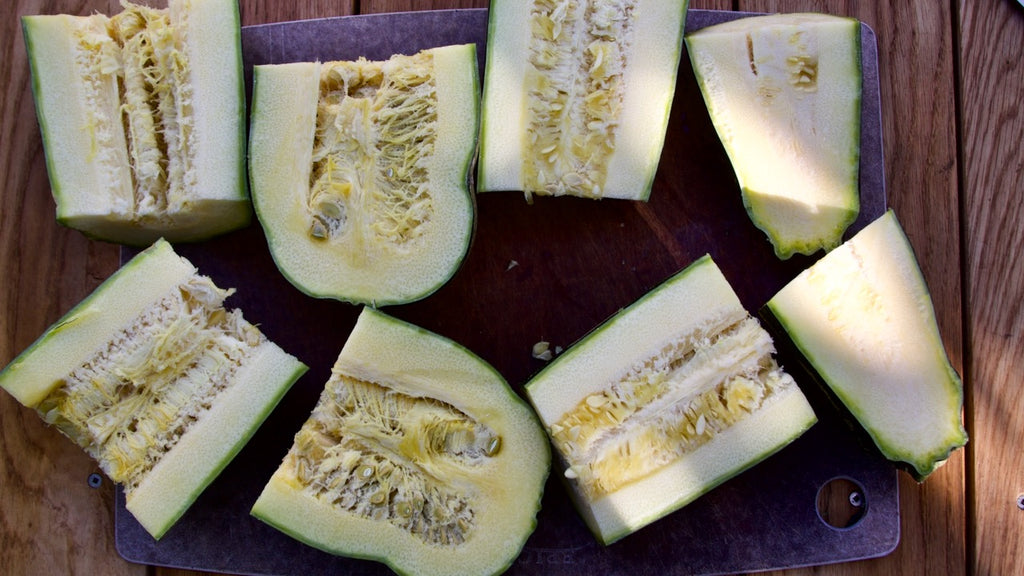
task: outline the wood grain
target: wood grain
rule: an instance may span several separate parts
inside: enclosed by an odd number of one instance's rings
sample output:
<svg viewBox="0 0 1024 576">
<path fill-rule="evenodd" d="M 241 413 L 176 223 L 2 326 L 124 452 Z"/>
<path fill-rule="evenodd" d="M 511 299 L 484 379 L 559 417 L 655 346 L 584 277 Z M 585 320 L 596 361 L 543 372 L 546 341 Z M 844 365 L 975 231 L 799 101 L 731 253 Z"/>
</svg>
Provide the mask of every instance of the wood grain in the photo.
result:
<svg viewBox="0 0 1024 576">
<path fill-rule="evenodd" d="M 19 16 L 44 12 L 54 7 L 52 2 L 5 2 L 0 9 L 2 57 L 0 67 L 3 154 L 0 160 L 0 297 L 0 365 L 4 365 L 42 333 L 46 327 L 96 287 L 117 265 L 117 247 L 86 241 L 80 234 L 57 226 L 31 92 L 31 85 Z M 88 477 L 99 469 L 84 453 L 55 430 L 46 427 L 34 412 L 24 408 L 7 394 L 0 394 L 0 540 L 0 572 L 7 574 L 73 573 L 138 574 L 144 571 L 121 560 L 114 550 L 112 501 L 114 488 L 108 481 L 96 490 L 88 487 Z M 110 9 L 116 1 L 62 3 L 60 9 L 78 14 Z"/>
<path fill-rule="evenodd" d="M 342 16 L 357 13 L 357 0 L 240 0 L 239 9 L 242 26 L 268 23 L 326 17 Z"/>
<path fill-rule="evenodd" d="M 959 271 L 959 220 L 956 172 L 955 103 L 953 90 L 954 69 L 951 8 L 938 3 L 925 10 L 905 4 L 884 4 L 842 1 L 750 1 L 740 1 L 740 10 L 776 12 L 818 11 L 858 18 L 873 29 L 877 37 L 888 199 L 911 241 L 931 291 L 943 339 L 954 366 L 962 373 L 961 282 Z M 963 450 L 959 452 L 922 486 L 905 474 L 900 474 L 901 541 L 894 553 L 882 558 L 811 570 L 839 574 L 857 573 L 862 570 L 887 574 L 964 574 L 966 541 Z M 906 79 L 926 76 L 929 82 L 908 91 Z"/>
<path fill-rule="evenodd" d="M 974 574 L 1024 574 L 1024 513 L 1015 502 L 1024 491 L 1024 400 L 1018 391 L 1024 370 L 1024 311 L 1020 305 L 1024 299 L 1024 220 L 1020 204 L 1024 189 L 1024 117 L 1021 113 L 1021 96 L 1024 90 L 1024 10 L 1014 1 L 981 3 L 958 2 L 962 101 L 963 176 L 968 294 L 968 332 L 971 340 L 967 351 L 971 420 L 971 513 L 968 520 L 973 529 L 971 568 Z"/>
<path fill-rule="evenodd" d="M 832 0 L 693 0 L 690 7 L 763 11 L 819 11 L 856 16 L 873 28 L 878 36 L 888 190 L 891 203 L 909 235 L 930 287 L 948 354 L 965 377 L 970 444 L 922 486 L 901 476 L 902 541 L 894 553 L 884 558 L 788 572 L 794 574 L 1024 574 L 1024 515 L 1014 501 L 1024 490 L 1024 415 L 1018 388 L 1024 368 L 1019 352 L 1024 346 L 1024 271 L 1020 259 L 1024 233 L 1019 205 L 1024 182 L 1024 123 L 1019 110 L 1024 89 L 1024 13 L 1013 0 L 936 3 L 872 3 Z M 117 247 L 87 239 L 55 223 L 18 17 L 24 14 L 115 12 L 117 0 L 19 0 L 2 3 L 0 134 L 4 143 L 0 166 L 0 365 L 4 365 L 117 268 Z M 184 575 L 192 572 L 132 565 L 120 559 L 114 549 L 110 482 L 95 490 L 85 482 L 96 466 L 76 447 L 5 393 L 0 396 L 0 574 L 139 574 Z M 349 14 L 420 9 L 487 6 L 486 0 L 240 0 L 242 23 L 248 24 Z"/>
<path fill-rule="evenodd" d="M 398 12 L 424 10 L 441 9 L 487 8 L 488 4 L 487 0 L 362 0 L 359 5 L 359 11 L 364 14 Z"/>
</svg>

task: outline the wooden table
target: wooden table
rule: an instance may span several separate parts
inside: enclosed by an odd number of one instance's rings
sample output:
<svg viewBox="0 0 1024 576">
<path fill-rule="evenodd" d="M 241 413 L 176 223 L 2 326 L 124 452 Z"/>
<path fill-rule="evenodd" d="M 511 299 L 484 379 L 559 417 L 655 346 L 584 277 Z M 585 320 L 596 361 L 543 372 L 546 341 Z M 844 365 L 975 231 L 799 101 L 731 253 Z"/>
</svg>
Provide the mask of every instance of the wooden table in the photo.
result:
<svg viewBox="0 0 1024 576">
<path fill-rule="evenodd" d="M 753 0 L 749 1 L 693 0 L 690 8 L 775 12 L 820 11 L 855 16 L 873 28 L 878 40 L 888 203 L 897 211 L 916 252 L 932 294 L 947 352 L 965 381 L 965 419 L 971 442 L 922 485 L 900 474 L 901 540 L 895 552 L 880 558 L 792 572 L 837 574 L 1024 574 L 1024 511 L 1018 501 L 1024 491 L 1024 396 L 1019 392 L 1024 370 L 1024 260 L 1024 220 L 1018 203 L 1024 190 L 1024 114 L 1024 9 L 1013 0 L 929 2 L 848 2 L 836 0 Z M 30 86 L 30 77 L 18 18 L 24 14 L 116 12 L 116 0 L 13 0 L 3 3 L 0 111 L 2 118 L 0 172 L 0 365 L 4 365 L 119 266 L 118 247 L 90 240 L 56 224 Z M 111 485 L 90 489 L 85 479 L 98 469 L 86 455 L 7 394 L 0 394 L 0 574 L 178 574 L 182 571 L 133 565 L 115 552 Z M 352 0 L 241 0 L 242 25 L 357 13 L 487 6 L 486 0 Z"/>
</svg>

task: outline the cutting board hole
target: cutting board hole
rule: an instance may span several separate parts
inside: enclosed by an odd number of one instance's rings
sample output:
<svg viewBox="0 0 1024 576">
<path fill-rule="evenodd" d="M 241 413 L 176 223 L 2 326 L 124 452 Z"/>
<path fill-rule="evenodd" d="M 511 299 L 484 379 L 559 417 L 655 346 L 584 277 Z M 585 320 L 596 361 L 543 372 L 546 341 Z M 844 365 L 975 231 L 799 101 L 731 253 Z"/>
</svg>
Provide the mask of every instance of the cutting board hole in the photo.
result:
<svg viewBox="0 0 1024 576">
<path fill-rule="evenodd" d="M 851 478 L 845 477 L 837 477 L 827 482 L 819 488 L 816 504 L 817 513 L 822 522 L 835 529 L 847 529 L 855 527 L 864 516 L 868 508 L 868 504 L 865 492 L 862 486 Z"/>
</svg>

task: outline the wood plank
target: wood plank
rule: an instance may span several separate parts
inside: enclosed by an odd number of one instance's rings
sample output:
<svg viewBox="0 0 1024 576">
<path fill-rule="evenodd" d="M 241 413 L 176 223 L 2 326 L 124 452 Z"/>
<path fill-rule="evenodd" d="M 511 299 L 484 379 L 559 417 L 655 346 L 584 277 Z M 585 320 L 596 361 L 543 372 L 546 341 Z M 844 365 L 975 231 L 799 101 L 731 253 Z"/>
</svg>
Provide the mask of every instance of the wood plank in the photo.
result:
<svg viewBox="0 0 1024 576">
<path fill-rule="evenodd" d="M 477 8 L 487 8 L 490 3 L 486 0 L 363 0 L 360 4 L 360 12 L 366 14 L 429 10 Z"/>
<path fill-rule="evenodd" d="M 940 3 L 923 10 L 908 4 L 869 3 L 844 1 L 746 0 L 737 3 L 740 10 L 775 12 L 817 11 L 856 17 L 873 29 L 878 41 L 887 191 L 889 202 L 907 232 L 928 283 L 946 348 L 955 367 L 962 373 L 962 317 L 956 147 L 952 18 L 950 6 Z M 815 573 L 843 574 L 859 572 L 902 574 L 963 574 L 966 569 L 965 451 L 961 450 L 923 485 L 900 473 L 902 539 L 895 552 L 883 558 L 816 569 Z M 926 82 L 907 84 L 912 79 L 928 78 Z"/>
<path fill-rule="evenodd" d="M 1024 574 L 1024 515 L 1016 501 L 1024 491 L 1024 400 L 1019 392 L 1024 366 L 1024 308 L 1024 263 L 1021 258 L 1024 239 L 1020 204 L 1024 183 L 1024 122 L 1020 99 L 1024 91 L 1024 10 L 1012 0 L 989 2 L 958 2 L 959 20 L 962 107 L 961 126 L 963 144 L 966 268 L 968 287 L 968 332 L 971 342 L 967 355 L 971 395 L 972 469 L 973 498 L 971 507 L 974 536 L 971 542 L 971 569 L 976 574 Z"/>
<path fill-rule="evenodd" d="M 0 95 L 4 151 L 0 158 L 0 182 L 4 182 L 0 223 L 0 364 L 5 366 L 59 317 L 87 295 L 117 268 L 119 257 L 116 245 L 88 240 L 79 232 L 61 227 L 56 222 L 31 90 L 31 81 L 19 18 L 28 14 L 113 14 L 120 10 L 119 0 L 69 1 L 52 2 L 22 1 L 1 4 L 3 53 L 9 56 L 0 61 L 0 80 L 6 88 Z M 143 574 L 147 568 L 122 561 L 114 547 L 113 512 L 113 485 L 105 478 L 99 490 L 88 487 L 89 475 L 100 471 L 94 462 L 80 449 L 7 394 L 0 394 L 0 485 L 0 565 L 7 574 L 50 573 Z M 331 0 L 282 2 L 268 1 L 240 2 L 240 13 L 245 24 L 351 13 L 354 4 Z"/>
<path fill-rule="evenodd" d="M 239 0 L 239 9 L 242 26 L 250 25 L 325 17 L 350 15 L 356 13 L 356 0 L 290 0 L 286 1 L 276 0 Z"/>
<path fill-rule="evenodd" d="M 31 82 L 19 16 L 52 11 L 84 14 L 115 8 L 116 0 L 85 2 L 5 2 L 0 8 L 2 48 L 5 58 L 0 59 L 0 104 L 4 150 L 0 158 L 0 181 L 4 184 L 0 214 L 0 339 L 0 366 L 5 365 L 65 312 L 95 288 L 119 263 L 116 246 L 88 241 L 79 233 L 57 225 L 31 90 Z M 99 490 L 88 487 L 88 476 L 100 470 L 84 452 L 7 394 L 0 394 L 0 525 L 0 565 L 7 574 L 52 573 L 140 574 L 144 571 L 121 560 L 114 549 L 113 518 L 113 484 L 104 480 Z"/>
<path fill-rule="evenodd" d="M 974 360 L 968 380 L 989 398 L 976 400 L 976 421 L 972 448 L 999 463 L 976 471 L 976 485 L 994 482 L 1000 489 L 977 496 L 975 507 L 980 523 L 975 544 L 977 573 L 1021 573 L 1019 510 L 1004 507 L 1023 491 L 1020 478 L 1020 404 L 1004 388 L 1023 368 L 1011 353 L 1021 345 L 1020 270 L 1006 252 L 986 253 L 994 245 L 1020 246 L 1020 226 L 1011 209 L 1012 193 L 1021 189 L 1021 130 L 1013 95 L 1020 95 L 1020 14 L 1010 1 L 974 4 L 961 10 L 962 34 L 975 50 L 963 49 L 964 67 L 979 77 L 965 78 L 966 189 L 970 222 L 968 241 L 969 279 L 975 282 L 969 329 L 980 340 L 968 352 Z M 952 15 L 948 6 L 916 11 L 907 6 L 869 6 L 854 2 L 739 2 L 741 10 L 818 10 L 855 15 L 871 25 L 879 36 L 888 183 L 891 201 L 910 235 L 933 293 L 946 345 L 958 368 L 962 361 L 960 281 L 959 262 L 953 99 Z M 0 364 L 5 364 L 116 268 L 117 247 L 88 240 L 55 224 L 17 15 L 42 11 L 116 12 L 117 0 L 98 1 L 9 2 L 2 5 L 5 59 L 0 64 L 0 78 L 8 88 L 0 96 L 5 153 L 0 157 L 0 181 L 5 182 L 0 224 Z M 73 572 L 116 574 L 145 571 L 120 560 L 114 551 L 109 481 L 99 490 L 88 489 L 84 480 L 96 467 L 83 453 L 8 396 L 0 394 L 0 486 L 0 541 L 5 542 L 0 563 L 12 573 Z M 959 454 L 922 487 L 903 477 L 903 543 L 888 558 L 821 569 L 815 572 L 964 573 L 963 454 Z M 323 0 L 240 0 L 243 24 L 351 14 L 354 4 Z M 363 12 L 487 5 L 485 1 L 363 0 Z M 993 56 L 1009 45 L 1017 51 L 1012 59 L 999 60 L 1005 75 L 984 77 Z M 693 0 L 691 8 L 729 9 L 732 1 Z M 1015 33 L 1001 42 L 989 31 L 1009 19 Z M 1002 272 L 993 283 L 983 280 L 995 268 Z M 156 569 L 156 574 L 193 574 L 187 571 Z M 929 80 L 906 89 L 911 78 Z M 1002 115 L 988 115 L 993 102 Z M 986 194 L 1002 192 L 992 204 Z M 63 534 L 59 538 L 31 534 Z"/>
<path fill-rule="evenodd" d="M 691 0 L 688 6 L 691 9 L 717 10 L 724 11 L 729 11 L 733 9 L 733 4 L 732 0 Z"/>
</svg>

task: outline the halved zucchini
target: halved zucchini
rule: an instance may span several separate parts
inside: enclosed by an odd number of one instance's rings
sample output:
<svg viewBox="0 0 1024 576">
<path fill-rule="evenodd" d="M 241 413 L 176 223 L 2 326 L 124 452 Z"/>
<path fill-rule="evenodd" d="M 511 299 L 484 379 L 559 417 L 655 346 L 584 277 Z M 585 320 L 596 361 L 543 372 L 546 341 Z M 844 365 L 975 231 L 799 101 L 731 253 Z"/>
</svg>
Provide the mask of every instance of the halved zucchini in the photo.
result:
<svg viewBox="0 0 1024 576">
<path fill-rule="evenodd" d="M 252 218 L 246 186 L 244 104 L 238 7 L 234 0 L 171 0 L 168 9 L 156 9 L 124 2 L 124 10 L 111 18 L 99 13 L 90 16 L 44 15 L 22 17 L 23 28 L 33 79 L 33 90 L 58 221 L 90 236 L 118 243 L 146 246 L 162 237 L 169 241 L 196 241 L 245 226 Z"/>
<path fill-rule="evenodd" d="M 469 187 L 470 167 L 476 152 L 479 96 L 475 45 L 468 44 L 430 49 L 411 56 L 397 55 L 385 62 L 356 61 L 255 66 L 250 143 L 250 176 L 255 208 L 277 267 L 297 287 L 309 295 L 377 305 L 409 302 L 428 296 L 451 278 L 467 253 L 473 231 L 475 206 Z"/>
<path fill-rule="evenodd" d="M 337 360 L 317 406 L 296 436 L 294 444 L 254 505 L 253 515 L 299 540 L 331 553 L 381 561 L 402 574 L 497 574 L 509 567 L 534 529 L 550 459 L 548 443 L 531 409 L 491 366 L 451 340 L 365 307 Z"/>
<path fill-rule="evenodd" d="M 706 255 L 622 311 L 559 356 L 527 384 L 526 391 L 552 439 L 580 513 L 600 541 L 608 545 L 683 506 L 784 447 L 816 422 L 815 414 L 793 379 L 775 363 L 773 340 L 743 306 L 711 257 Z"/>
<path fill-rule="evenodd" d="M 676 80 L 688 1 L 684 0 L 496 0 L 490 5 L 478 189 L 482 192 L 507 190 L 524 191 L 529 199 L 532 194 L 647 200 L 663 147 Z"/>
<path fill-rule="evenodd" d="M 82 447 L 112 480 L 124 486 L 128 509 L 152 536 L 160 538 L 234 457 L 306 367 L 269 340 L 237 310 L 227 311 L 222 302 L 232 291 L 219 289 L 162 239 L 132 259 L 57 322 L 0 373 L 0 386 Z"/>
</svg>

